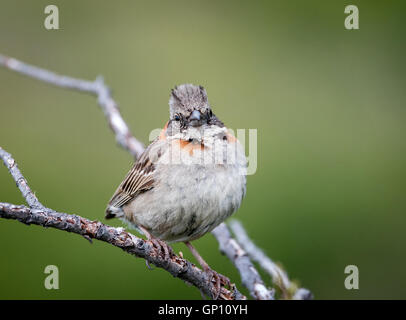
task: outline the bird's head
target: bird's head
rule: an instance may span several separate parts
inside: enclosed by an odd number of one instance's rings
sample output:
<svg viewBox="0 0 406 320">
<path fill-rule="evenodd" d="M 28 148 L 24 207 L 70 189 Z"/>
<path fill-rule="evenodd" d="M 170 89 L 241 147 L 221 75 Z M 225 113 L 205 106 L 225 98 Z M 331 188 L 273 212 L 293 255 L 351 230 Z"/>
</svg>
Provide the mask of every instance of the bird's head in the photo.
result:
<svg viewBox="0 0 406 320">
<path fill-rule="evenodd" d="M 206 91 L 202 86 L 197 86 L 190 84 L 182 84 L 172 89 L 169 102 L 170 110 L 170 123 L 172 130 L 184 131 L 191 127 L 200 128 L 204 129 L 212 125 L 217 125 L 222 127 L 223 125 L 212 112 L 208 99 Z"/>
</svg>

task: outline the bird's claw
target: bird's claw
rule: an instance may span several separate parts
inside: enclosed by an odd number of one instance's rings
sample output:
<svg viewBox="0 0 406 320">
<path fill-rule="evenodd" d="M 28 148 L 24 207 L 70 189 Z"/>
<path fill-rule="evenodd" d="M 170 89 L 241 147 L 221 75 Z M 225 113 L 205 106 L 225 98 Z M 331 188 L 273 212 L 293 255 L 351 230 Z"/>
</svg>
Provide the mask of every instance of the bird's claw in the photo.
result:
<svg viewBox="0 0 406 320">
<path fill-rule="evenodd" d="M 212 283 L 216 283 L 213 289 L 213 299 L 216 300 L 218 299 L 221 293 L 222 286 L 225 287 L 231 287 L 231 283 L 229 279 L 225 276 L 218 273 L 210 268 L 206 269 L 205 271 L 209 279 Z"/>
<path fill-rule="evenodd" d="M 163 254 L 164 259 L 167 261 L 171 260 L 170 259 L 174 254 L 173 250 L 172 249 L 165 241 L 159 239 L 153 238 L 149 240 L 152 242 L 153 246 L 157 248 L 160 254 Z"/>
</svg>

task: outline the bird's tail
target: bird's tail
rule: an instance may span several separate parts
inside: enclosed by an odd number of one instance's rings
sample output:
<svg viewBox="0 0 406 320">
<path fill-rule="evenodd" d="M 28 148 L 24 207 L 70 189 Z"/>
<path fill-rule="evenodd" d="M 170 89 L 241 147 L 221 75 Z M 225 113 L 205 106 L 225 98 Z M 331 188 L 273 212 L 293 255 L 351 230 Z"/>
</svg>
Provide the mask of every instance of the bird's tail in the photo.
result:
<svg viewBox="0 0 406 320">
<path fill-rule="evenodd" d="M 106 219 L 119 218 L 124 216 L 124 213 L 121 207 L 118 207 L 120 208 L 110 205 L 108 205 L 105 212 L 105 217 Z"/>
</svg>

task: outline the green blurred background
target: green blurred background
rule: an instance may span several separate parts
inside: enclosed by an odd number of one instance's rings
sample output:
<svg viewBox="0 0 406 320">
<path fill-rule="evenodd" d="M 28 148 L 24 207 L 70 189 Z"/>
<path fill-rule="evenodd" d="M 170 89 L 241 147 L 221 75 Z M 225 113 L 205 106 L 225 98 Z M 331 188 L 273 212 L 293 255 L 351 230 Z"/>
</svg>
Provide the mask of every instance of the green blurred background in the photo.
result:
<svg viewBox="0 0 406 320">
<path fill-rule="evenodd" d="M 76 77 L 92 79 L 101 73 L 119 101 L 122 113 L 135 135 L 147 144 L 150 130 L 163 126 L 167 119 L 169 91 L 174 85 L 189 82 L 205 86 L 216 114 L 231 128 L 258 128 L 258 168 L 256 174 L 248 177 L 247 195 L 235 217 L 241 220 L 254 241 L 274 259 L 282 263 L 291 277 L 310 289 L 317 299 L 406 298 L 405 214 L 406 204 L 406 165 L 405 54 L 406 6 L 404 1 L 140 1 L 30 1 L 0 0 L 0 52 L 33 64 Z M 45 205 L 57 210 L 103 221 L 105 205 L 131 165 L 132 158 L 115 144 L 115 139 L 93 97 L 53 87 L 0 68 L 0 145 L 13 155 L 30 184 Z M 24 225 L 14 221 L 0 220 L 0 299 L 49 299 L 200 299 L 200 292 L 159 269 L 148 270 L 143 259 L 136 259 L 105 243 L 96 242 L 92 245 L 79 236 L 56 230 Z M 227 275 L 242 288 L 238 274 L 230 262 L 219 253 L 217 241 L 209 234 L 194 243 L 203 256 L 218 271 Z M 5 167 L 0 166 L 0 201 L 22 204 L 23 200 Z M 360 29 L 352 32 L 344 28 L 344 6 L 356 3 L 360 12 Z M 360 273 L 360 289 L 349 291 L 344 288 L 344 267 L 350 264 L 358 265 Z M 43 25 L 45 7 L 48 3 L 59 6 L 60 30 L 46 30 Z M 51 264 L 58 265 L 60 273 L 60 290 L 44 289 L 44 267 Z M 184 245 L 176 244 L 173 248 L 193 260 Z M 122 226 L 121 221 L 113 221 L 114 226 Z"/>
</svg>

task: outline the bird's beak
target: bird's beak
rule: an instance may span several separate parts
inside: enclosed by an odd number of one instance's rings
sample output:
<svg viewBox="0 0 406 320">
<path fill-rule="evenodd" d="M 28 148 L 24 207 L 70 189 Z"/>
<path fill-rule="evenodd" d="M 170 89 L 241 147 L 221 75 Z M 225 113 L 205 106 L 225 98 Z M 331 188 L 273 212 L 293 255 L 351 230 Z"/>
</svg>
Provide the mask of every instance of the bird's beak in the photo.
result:
<svg viewBox="0 0 406 320">
<path fill-rule="evenodd" d="M 191 115 L 190 114 L 189 121 L 190 125 L 195 126 L 199 126 L 200 124 L 201 117 L 201 113 L 199 111 L 195 110 L 194 110 Z"/>
</svg>

